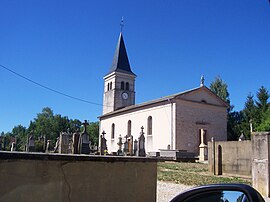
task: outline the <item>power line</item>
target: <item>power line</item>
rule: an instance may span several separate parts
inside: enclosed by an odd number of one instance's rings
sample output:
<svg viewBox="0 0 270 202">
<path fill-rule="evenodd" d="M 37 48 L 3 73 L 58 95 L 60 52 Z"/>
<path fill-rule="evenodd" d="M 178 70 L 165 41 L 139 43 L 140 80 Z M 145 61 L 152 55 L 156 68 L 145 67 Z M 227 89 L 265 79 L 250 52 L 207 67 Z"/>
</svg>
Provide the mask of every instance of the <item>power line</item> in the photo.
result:
<svg viewBox="0 0 270 202">
<path fill-rule="evenodd" d="M 6 70 L 24 79 L 25 80 L 26 80 L 38 86 L 50 91 L 61 95 L 75 100 L 90 104 L 94 105 L 103 106 L 105 105 L 93 102 L 87 100 L 72 96 L 67 94 L 51 88 L 49 87 L 32 80 L 33 79 L 30 79 L 12 70 L 5 66 L 0 64 L 1 67 Z"/>
</svg>

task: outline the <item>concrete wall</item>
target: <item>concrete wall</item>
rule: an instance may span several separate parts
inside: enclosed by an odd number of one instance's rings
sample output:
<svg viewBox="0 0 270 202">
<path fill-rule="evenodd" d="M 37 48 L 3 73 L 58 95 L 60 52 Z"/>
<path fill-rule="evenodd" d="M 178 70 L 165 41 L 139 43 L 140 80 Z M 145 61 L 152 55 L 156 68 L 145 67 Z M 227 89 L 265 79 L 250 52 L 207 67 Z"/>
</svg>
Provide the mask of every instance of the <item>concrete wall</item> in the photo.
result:
<svg viewBox="0 0 270 202">
<path fill-rule="evenodd" d="M 209 171 L 214 174 L 219 175 L 223 174 L 227 174 L 243 176 L 251 176 L 251 170 L 252 152 L 252 148 L 251 141 L 218 141 L 214 143 L 212 142 L 208 142 L 208 159 Z"/>
<path fill-rule="evenodd" d="M 85 156 L 81 155 L 39 154 L 8 152 L 0 152 L 0 200 L 5 202 L 14 201 L 36 202 L 61 201 L 65 202 L 72 201 L 128 201 L 156 201 L 156 192 L 157 166 L 154 159 L 141 158 L 109 157 Z"/>
<path fill-rule="evenodd" d="M 264 133 L 252 133 L 252 181 L 253 187 L 259 191 L 262 195 L 266 197 L 270 197 L 270 132 L 266 132 Z"/>
</svg>

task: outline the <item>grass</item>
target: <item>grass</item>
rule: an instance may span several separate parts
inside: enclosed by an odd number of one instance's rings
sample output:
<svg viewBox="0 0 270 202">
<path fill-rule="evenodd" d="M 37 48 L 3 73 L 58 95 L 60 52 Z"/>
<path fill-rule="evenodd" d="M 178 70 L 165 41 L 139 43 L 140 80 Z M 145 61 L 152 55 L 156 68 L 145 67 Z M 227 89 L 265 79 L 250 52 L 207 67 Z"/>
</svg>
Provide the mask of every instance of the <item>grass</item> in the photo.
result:
<svg viewBox="0 0 270 202">
<path fill-rule="evenodd" d="M 213 175 L 208 172 L 208 165 L 204 164 L 196 163 L 172 162 L 159 162 L 158 165 L 158 180 L 160 181 L 164 181 L 175 182 L 173 183 L 188 185 L 195 186 L 207 184 L 224 183 L 240 183 L 247 184 L 251 185 L 251 179 L 242 178 L 240 177 L 218 176 Z"/>
</svg>

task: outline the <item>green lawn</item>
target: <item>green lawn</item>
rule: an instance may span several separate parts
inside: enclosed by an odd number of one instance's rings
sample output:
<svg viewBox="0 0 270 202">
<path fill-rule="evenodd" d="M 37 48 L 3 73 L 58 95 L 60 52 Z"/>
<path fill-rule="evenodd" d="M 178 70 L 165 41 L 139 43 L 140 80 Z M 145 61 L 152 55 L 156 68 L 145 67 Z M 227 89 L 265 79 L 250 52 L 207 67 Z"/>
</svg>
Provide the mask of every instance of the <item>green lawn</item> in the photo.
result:
<svg viewBox="0 0 270 202">
<path fill-rule="evenodd" d="M 196 186 L 199 185 L 209 184 L 222 183 L 242 183 L 251 185 L 251 179 L 242 178 L 238 177 L 218 176 L 213 175 L 208 172 L 208 165 L 204 164 L 196 163 L 171 162 L 159 162 L 158 165 L 158 180 L 161 181 L 168 181 L 180 184 Z"/>
</svg>

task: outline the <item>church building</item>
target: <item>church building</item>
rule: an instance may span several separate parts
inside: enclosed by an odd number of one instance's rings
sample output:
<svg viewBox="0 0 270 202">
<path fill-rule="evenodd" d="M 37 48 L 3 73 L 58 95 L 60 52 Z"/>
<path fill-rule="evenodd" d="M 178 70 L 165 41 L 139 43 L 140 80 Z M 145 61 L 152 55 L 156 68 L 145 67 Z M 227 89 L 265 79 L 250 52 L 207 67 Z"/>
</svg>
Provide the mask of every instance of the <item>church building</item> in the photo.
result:
<svg viewBox="0 0 270 202">
<path fill-rule="evenodd" d="M 131 136 L 133 140 L 137 140 L 141 132 L 144 131 L 146 153 L 151 152 L 157 152 L 161 149 L 182 150 L 199 154 L 199 146 L 201 142 L 201 134 L 203 130 L 205 136 L 203 140 L 205 144 L 213 137 L 218 141 L 222 141 L 227 140 L 227 111 L 228 105 L 204 85 L 204 80 L 202 77 L 200 86 L 189 90 L 139 104 L 135 104 L 135 80 L 136 76 L 130 66 L 122 32 L 121 31 L 113 59 L 112 65 L 109 71 L 104 77 L 103 114 L 99 117 L 100 121 L 100 133 L 105 130 L 106 134 L 105 137 L 107 140 L 107 148 L 109 153 L 116 152 L 119 147 L 117 143 L 120 136 L 124 139 Z"/>
</svg>

